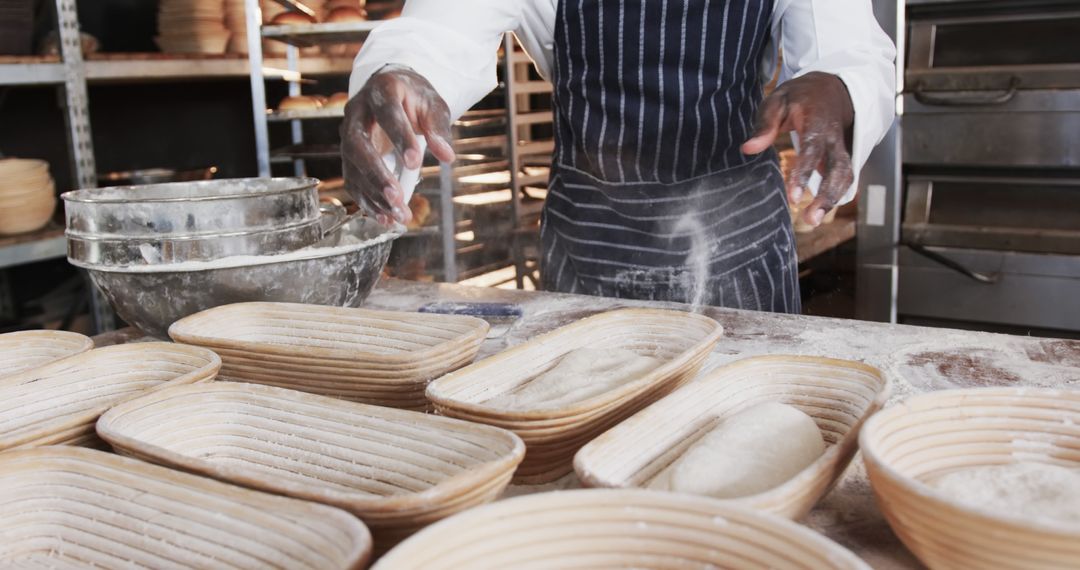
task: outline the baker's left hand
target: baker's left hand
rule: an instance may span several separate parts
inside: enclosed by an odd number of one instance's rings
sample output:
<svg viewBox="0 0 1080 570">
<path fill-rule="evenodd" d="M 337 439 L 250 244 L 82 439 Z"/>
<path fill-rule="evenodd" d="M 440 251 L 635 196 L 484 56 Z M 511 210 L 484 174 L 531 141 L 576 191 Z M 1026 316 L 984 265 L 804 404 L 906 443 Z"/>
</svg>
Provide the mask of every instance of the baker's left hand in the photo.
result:
<svg viewBox="0 0 1080 570">
<path fill-rule="evenodd" d="M 790 203 L 798 203 L 813 171 L 818 168 L 822 173 L 823 179 L 815 199 L 803 211 L 803 221 L 816 227 L 828 211 L 835 207 L 855 180 L 850 155 L 850 133 L 854 119 L 853 106 L 845 85 L 836 75 L 819 72 L 812 72 L 781 84 L 766 98 L 759 109 L 754 135 L 742 145 L 741 149 L 744 154 L 758 154 L 770 148 L 781 133 L 793 131 L 798 133 L 799 153 L 786 185 Z"/>
</svg>

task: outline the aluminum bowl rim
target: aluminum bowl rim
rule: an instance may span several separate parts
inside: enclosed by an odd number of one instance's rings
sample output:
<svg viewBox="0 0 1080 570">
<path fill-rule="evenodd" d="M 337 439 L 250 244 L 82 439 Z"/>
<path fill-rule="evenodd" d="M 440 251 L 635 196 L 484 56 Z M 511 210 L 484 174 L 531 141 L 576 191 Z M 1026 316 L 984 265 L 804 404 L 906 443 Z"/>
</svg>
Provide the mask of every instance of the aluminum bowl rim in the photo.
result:
<svg viewBox="0 0 1080 570">
<path fill-rule="evenodd" d="M 168 182 L 149 184 L 77 189 L 62 193 L 59 197 L 66 202 L 93 204 L 163 203 L 194 202 L 205 202 L 243 198 L 250 198 L 271 196 L 291 193 L 317 187 L 320 181 L 313 177 L 274 177 L 268 178 L 251 177 L 245 178 Z M 112 191 L 135 190 L 152 186 L 194 185 L 199 186 L 205 186 L 227 182 L 253 182 L 256 181 L 268 182 L 289 181 L 294 181 L 296 185 L 291 187 L 270 191 L 254 193 L 235 193 L 195 197 L 143 198 L 100 198 L 86 197 L 100 190 L 106 189 Z"/>
</svg>

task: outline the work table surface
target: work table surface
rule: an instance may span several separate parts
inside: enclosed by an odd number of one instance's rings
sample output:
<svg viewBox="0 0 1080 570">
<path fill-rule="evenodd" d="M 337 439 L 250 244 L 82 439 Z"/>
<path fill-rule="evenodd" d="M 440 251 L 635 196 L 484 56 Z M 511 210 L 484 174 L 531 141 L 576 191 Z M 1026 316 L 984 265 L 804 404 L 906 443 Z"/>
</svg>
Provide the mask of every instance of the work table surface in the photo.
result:
<svg viewBox="0 0 1080 570">
<path fill-rule="evenodd" d="M 1043 386 L 1080 388 L 1080 341 L 1034 338 L 946 329 L 939 329 L 828 318 L 776 314 L 707 307 L 699 311 L 723 324 L 724 334 L 700 374 L 718 366 L 748 356 L 767 354 L 813 355 L 862 361 L 880 368 L 891 380 L 890 404 L 916 393 L 941 389 L 992 386 Z M 402 281 L 384 279 L 363 306 L 367 308 L 412 311 L 428 303 L 440 301 L 513 303 L 521 306 L 524 314 L 506 334 L 486 341 L 477 358 L 487 357 L 548 331 L 596 313 L 622 307 L 646 307 L 691 310 L 687 305 Z M 893 534 L 875 504 L 861 459 L 857 455 L 839 483 L 802 522 L 852 550 L 877 570 L 921 568 Z M 580 486 L 573 474 L 555 483 L 537 487 L 511 487 L 507 492 L 514 495 Z M 96 337 L 99 346 L 133 340 L 131 333 L 117 332 Z"/>
<path fill-rule="evenodd" d="M 1080 386 L 1080 341 L 1046 339 L 825 318 L 765 313 L 708 307 L 699 311 L 723 324 L 724 334 L 701 374 L 722 364 L 748 356 L 766 354 L 814 355 L 862 361 L 882 369 L 891 382 L 891 403 L 917 393 L 939 389 L 993 386 Z M 369 297 L 364 307 L 412 311 L 427 303 L 439 301 L 516 303 L 522 307 L 524 315 L 505 335 L 485 342 L 478 359 L 521 343 L 536 335 L 596 313 L 621 307 L 650 307 L 689 310 L 685 305 L 546 293 L 385 280 Z M 922 567 L 892 533 L 875 504 L 861 459 L 857 456 L 840 482 L 803 522 L 853 551 L 874 568 L 880 570 Z M 513 494 L 579 486 L 573 475 L 554 484 L 533 488 L 510 488 Z"/>
</svg>

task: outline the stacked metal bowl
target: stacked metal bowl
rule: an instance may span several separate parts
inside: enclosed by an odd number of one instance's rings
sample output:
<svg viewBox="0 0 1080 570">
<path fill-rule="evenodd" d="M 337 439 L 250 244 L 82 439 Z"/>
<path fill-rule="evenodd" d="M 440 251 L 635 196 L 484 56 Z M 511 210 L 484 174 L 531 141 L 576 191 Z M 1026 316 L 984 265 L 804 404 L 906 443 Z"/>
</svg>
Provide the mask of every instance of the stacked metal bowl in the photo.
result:
<svg viewBox="0 0 1080 570">
<path fill-rule="evenodd" d="M 375 285 L 389 254 L 391 242 L 401 233 L 366 218 L 348 217 L 340 207 L 319 206 L 316 178 L 253 178 L 174 183 L 78 190 L 61 195 L 65 202 L 69 262 L 86 270 L 124 320 L 151 335 L 165 337 L 169 324 L 187 315 L 222 304 L 247 301 L 276 301 L 357 307 Z"/>
</svg>

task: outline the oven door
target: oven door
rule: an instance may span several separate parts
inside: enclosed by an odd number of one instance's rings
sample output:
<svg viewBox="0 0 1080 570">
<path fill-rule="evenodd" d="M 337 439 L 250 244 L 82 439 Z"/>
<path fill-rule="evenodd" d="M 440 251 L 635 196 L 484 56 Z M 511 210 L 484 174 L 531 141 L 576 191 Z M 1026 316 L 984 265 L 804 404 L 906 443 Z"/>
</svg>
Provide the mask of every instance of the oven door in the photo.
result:
<svg viewBox="0 0 1080 570">
<path fill-rule="evenodd" d="M 993 278 L 987 282 L 973 279 L 909 248 L 902 247 L 899 252 L 897 311 L 905 319 L 912 317 L 935 320 L 988 323 L 1029 328 L 1080 331 L 1080 256 L 1029 253 L 942 247 L 927 248 L 930 252 L 966 268 L 972 272 Z"/>
<path fill-rule="evenodd" d="M 1080 89 L 1080 52 L 1077 42 L 1080 37 L 1080 5 L 1073 0 L 993 0 L 958 2 L 915 2 L 908 0 L 909 33 L 905 83 L 908 91 L 925 100 L 935 101 L 945 97 L 954 101 L 990 102 L 1004 98 L 1017 89 Z M 948 96 L 957 91 L 972 91 L 968 97 Z"/>
<path fill-rule="evenodd" d="M 1065 176 L 1022 176 L 908 175 L 901 236 L 904 243 L 925 247 L 950 247 L 1060 254 L 1080 255 L 1080 178 Z"/>
</svg>

